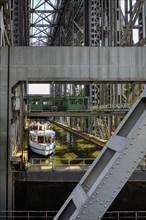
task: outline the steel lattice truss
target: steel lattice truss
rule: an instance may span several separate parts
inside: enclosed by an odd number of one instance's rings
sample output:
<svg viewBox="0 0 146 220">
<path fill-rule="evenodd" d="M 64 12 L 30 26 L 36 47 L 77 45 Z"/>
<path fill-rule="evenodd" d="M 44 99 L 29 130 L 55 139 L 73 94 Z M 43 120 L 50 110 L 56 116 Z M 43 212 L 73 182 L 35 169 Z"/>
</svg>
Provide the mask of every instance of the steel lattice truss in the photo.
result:
<svg viewBox="0 0 146 220">
<path fill-rule="evenodd" d="M 84 0 L 43 0 L 32 0 L 32 5 L 31 12 L 33 19 L 32 19 L 31 27 L 34 31 L 31 37 L 36 39 L 46 45 L 61 46 L 121 46 L 134 45 L 133 38 L 133 31 L 137 29 L 138 35 L 138 41 L 136 45 L 144 45 L 146 37 L 142 27 L 146 25 L 143 24 L 144 12 L 144 0 L 136 0 L 138 1 L 127 0 L 123 1 L 119 0 L 117 1 L 113 0 L 109 1 L 103 0 L 90 0 L 92 1 Z M 46 42 L 43 40 L 47 38 Z"/>
<path fill-rule="evenodd" d="M 6 0 L 5 1 L 3 0 L 4 1 L 1 0 L 0 3 L 0 46 L 6 46 L 11 44 L 11 33 L 10 29 L 11 31 L 10 18 L 10 1 Z M 8 29 L 8 25 L 9 27 L 9 32 Z"/>
<path fill-rule="evenodd" d="M 52 42 L 53 36 L 56 28 L 58 27 L 59 23 L 59 19 L 63 11 L 64 5 L 65 5 L 65 1 L 63 0 L 58 0 L 60 1 L 54 0 L 31 0 L 30 12 L 31 14 L 30 34 L 31 42 L 30 40 L 30 45 L 34 46 L 43 46 L 50 45 L 50 42 Z"/>
</svg>

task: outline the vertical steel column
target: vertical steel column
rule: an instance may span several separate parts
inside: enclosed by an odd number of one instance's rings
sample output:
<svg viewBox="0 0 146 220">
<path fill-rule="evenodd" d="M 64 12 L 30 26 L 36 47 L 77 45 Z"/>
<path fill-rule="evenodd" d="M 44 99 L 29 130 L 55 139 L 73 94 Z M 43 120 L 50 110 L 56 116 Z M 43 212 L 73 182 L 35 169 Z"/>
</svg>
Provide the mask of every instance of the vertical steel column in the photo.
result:
<svg viewBox="0 0 146 220">
<path fill-rule="evenodd" d="M 19 118 L 20 124 L 20 147 L 22 152 L 21 163 L 21 168 L 23 168 L 22 165 L 23 165 L 24 155 L 24 136 L 23 134 L 24 130 L 23 132 L 24 128 L 23 130 L 24 116 L 23 118 L 24 110 L 23 95 L 23 84 L 21 81 L 20 86 L 20 113 L 19 117 L 21 118 Z"/>
<path fill-rule="evenodd" d="M 84 0 L 84 46 L 90 46 L 90 39 L 91 37 L 90 32 L 91 34 L 90 27 L 91 29 L 90 25 L 90 21 L 91 23 L 90 18 L 90 3 L 92 3 L 88 0 Z"/>
<path fill-rule="evenodd" d="M 10 80 L 9 82 L 10 76 L 10 48 L 2 48 L 1 46 L 0 51 L 0 67 L 1 65 L 0 74 L 0 210 L 6 210 L 11 209 L 12 205 L 12 182 L 10 170 L 10 108 L 10 86 L 9 88 Z M 7 68 L 7 75 L 3 74 Z"/>
</svg>

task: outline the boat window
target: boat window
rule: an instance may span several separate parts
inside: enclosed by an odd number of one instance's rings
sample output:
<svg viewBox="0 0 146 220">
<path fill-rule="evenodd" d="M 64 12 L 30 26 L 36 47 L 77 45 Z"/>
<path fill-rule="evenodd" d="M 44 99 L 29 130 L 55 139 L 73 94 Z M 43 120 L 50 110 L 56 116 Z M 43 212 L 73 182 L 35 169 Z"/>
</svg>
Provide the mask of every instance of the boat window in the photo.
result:
<svg viewBox="0 0 146 220">
<path fill-rule="evenodd" d="M 38 136 L 38 143 L 44 143 L 44 138 L 42 136 Z"/>
<path fill-rule="evenodd" d="M 45 139 L 46 144 L 47 143 L 51 143 L 51 136 L 46 136 Z"/>
<path fill-rule="evenodd" d="M 37 140 L 36 136 L 32 136 L 30 137 L 32 141 L 36 143 L 37 141 Z"/>
<path fill-rule="evenodd" d="M 41 131 L 45 130 L 45 127 L 43 126 L 39 126 L 39 130 Z"/>
<path fill-rule="evenodd" d="M 32 127 L 33 130 L 37 130 L 38 127 L 37 124 L 34 124 Z"/>
</svg>

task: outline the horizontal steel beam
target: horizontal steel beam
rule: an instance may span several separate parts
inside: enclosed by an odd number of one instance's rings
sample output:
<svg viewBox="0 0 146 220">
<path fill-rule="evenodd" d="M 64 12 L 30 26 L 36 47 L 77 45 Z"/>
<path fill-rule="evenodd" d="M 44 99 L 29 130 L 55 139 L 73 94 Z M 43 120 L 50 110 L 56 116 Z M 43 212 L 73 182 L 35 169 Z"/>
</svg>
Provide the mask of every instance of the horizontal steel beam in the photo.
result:
<svg viewBox="0 0 146 220">
<path fill-rule="evenodd" d="M 70 83 L 77 82 L 78 84 L 89 83 L 98 83 L 102 82 L 115 83 L 129 82 L 146 83 L 146 47 L 117 47 L 115 48 L 105 47 L 100 48 L 96 47 L 10 47 L 10 83 L 13 87 L 17 82 L 22 81 L 41 83 L 56 83 Z M 0 53 L 2 58 L 1 65 L 1 71 L 3 72 L 3 76 L 7 73 L 7 60 L 8 52 L 6 47 L 1 49 Z"/>
<path fill-rule="evenodd" d="M 51 116 L 58 117 L 77 117 L 90 116 L 88 117 L 93 116 L 107 116 L 120 115 L 124 115 L 128 112 L 123 110 L 122 110 L 120 111 L 110 111 L 112 112 L 106 111 L 97 112 L 95 111 L 79 111 L 81 112 L 77 111 L 73 112 L 74 111 L 70 112 L 25 112 L 25 116 L 26 114 L 28 118 L 35 117 L 53 117 Z"/>
</svg>

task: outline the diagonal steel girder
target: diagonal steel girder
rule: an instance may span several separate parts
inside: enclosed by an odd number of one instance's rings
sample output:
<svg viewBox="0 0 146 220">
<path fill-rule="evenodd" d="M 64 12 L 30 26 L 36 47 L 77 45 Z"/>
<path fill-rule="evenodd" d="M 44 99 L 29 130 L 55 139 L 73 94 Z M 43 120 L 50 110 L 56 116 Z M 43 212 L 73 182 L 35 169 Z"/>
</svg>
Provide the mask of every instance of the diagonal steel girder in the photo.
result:
<svg viewBox="0 0 146 220">
<path fill-rule="evenodd" d="M 109 140 L 99 155 L 92 164 L 87 171 L 75 188 L 54 218 L 54 220 L 78 220 L 101 219 L 126 183 L 144 156 L 145 155 L 146 133 L 146 88 L 141 95 L 132 107 L 126 116 L 117 129 L 115 133 Z"/>
<path fill-rule="evenodd" d="M 121 44 L 119 45 L 124 46 L 129 46 L 130 42 L 130 37 L 135 24 L 138 18 L 138 17 L 142 10 L 142 8 L 144 4 L 145 0 L 138 0 L 140 1 L 136 1 L 135 5 L 134 3 L 132 14 L 129 21 L 127 26 L 124 32 L 124 34 L 121 40 Z"/>
</svg>

